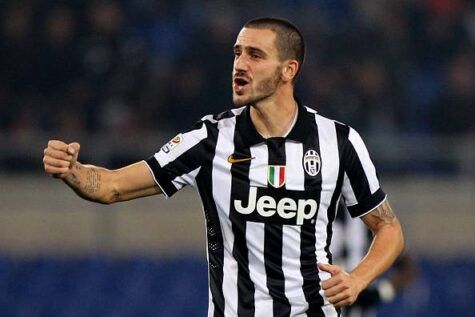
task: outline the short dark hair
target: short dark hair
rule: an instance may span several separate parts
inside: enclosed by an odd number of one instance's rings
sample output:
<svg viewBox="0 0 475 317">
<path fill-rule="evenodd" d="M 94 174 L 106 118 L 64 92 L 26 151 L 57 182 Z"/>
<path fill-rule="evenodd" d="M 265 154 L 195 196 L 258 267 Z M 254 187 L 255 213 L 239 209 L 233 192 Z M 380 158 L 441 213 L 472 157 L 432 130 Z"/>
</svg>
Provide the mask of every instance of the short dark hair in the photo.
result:
<svg viewBox="0 0 475 317">
<path fill-rule="evenodd" d="M 289 21 L 281 18 L 267 17 L 261 17 L 250 20 L 244 24 L 243 28 L 269 29 L 276 33 L 276 46 L 281 60 L 294 59 L 298 61 L 299 67 L 295 79 L 300 71 L 305 59 L 305 44 L 303 36 L 296 26 Z"/>
</svg>

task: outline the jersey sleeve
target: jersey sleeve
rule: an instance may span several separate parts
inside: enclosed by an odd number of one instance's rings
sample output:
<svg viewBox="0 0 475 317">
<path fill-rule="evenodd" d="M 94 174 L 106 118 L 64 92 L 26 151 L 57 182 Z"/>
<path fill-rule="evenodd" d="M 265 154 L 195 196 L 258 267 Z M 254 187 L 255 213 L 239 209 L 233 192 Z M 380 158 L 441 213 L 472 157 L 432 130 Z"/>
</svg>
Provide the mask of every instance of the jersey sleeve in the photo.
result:
<svg viewBox="0 0 475 317">
<path fill-rule="evenodd" d="M 383 202 L 386 196 L 380 186 L 375 167 L 371 160 L 369 153 L 360 135 L 354 129 L 350 128 L 349 130 L 348 141 L 344 144 L 342 160 L 344 171 L 342 190 L 342 195 L 349 212 L 352 217 L 360 217 L 372 210 Z"/>
<path fill-rule="evenodd" d="M 201 167 L 206 159 L 206 142 L 208 135 L 206 124 L 201 120 L 189 130 L 176 136 L 162 147 L 159 151 L 145 161 L 151 172 L 157 185 L 159 186 L 166 197 L 170 197 L 182 188 L 188 185 L 194 186 L 196 178 L 200 171 Z"/>
</svg>

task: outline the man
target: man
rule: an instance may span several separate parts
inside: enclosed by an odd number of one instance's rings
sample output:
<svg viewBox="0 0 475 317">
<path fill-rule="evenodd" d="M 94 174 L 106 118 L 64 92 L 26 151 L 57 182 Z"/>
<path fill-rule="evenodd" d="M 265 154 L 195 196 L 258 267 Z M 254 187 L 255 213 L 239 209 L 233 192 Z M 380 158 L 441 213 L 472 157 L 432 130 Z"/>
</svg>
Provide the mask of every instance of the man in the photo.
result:
<svg viewBox="0 0 475 317">
<path fill-rule="evenodd" d="M 261 18 L 248 21 L 240 32 L 234 45 L 233 88 L 233 103 L 238 107 L 216 116 L 205 116 L 191 130 L 178 135 L 147 160 L 116 170 L 78 163 L 79 144 L 51 140 L 45 150 L 44 163 L 46 172 L 64 180 L 77 194 L 86 199 L 103 203 L 112 203 L 162 193 L 168 198 L 186 185 L 195 186 L 200 195 L 206 219 L 210 284 L 209 316 L 339 316 L 339 307 L 351 304 L 369 283 L 388 269 L 403 247 L 401 227 L 379 185 L 375 170 L 360 136 L 350 127 L 325 118 L 294 100 L 294 83 L 304 61 L 304 43 L 300 32 L 288 21 L 271 18 Z M 359 216 L 375 234 L 371 248 L 362 262 L 350 274 L 332 264 L 329 249 L 336 209 L 341 195 L 353 217 Z"/>
</svg>

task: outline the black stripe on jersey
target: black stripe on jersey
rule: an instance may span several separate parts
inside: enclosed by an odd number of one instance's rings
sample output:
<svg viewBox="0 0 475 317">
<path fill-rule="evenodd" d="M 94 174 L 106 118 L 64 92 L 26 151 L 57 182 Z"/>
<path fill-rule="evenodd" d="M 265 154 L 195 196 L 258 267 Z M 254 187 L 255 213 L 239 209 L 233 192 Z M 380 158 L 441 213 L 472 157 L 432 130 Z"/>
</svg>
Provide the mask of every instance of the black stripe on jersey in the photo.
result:
<svg viewBox="0 0 475 317">
<path fill-rule="evenodd" d="M 162 169 L 154 156 L 152 156 L 146 160 L 146 162 L 149 166 L 151 169 L 153 173 L 155 178 L 160 185 L 160 187 L 163 191 L 166 196 L 170 197 L 177 192 L 177 188 L 173 185 L 170 178 L 165 176 L 165 173 L 163 173 Z"/>
<path fill-rule="evenodd" d="M 157 181 L 167 197 L 170 197 L 179 190 L 173 185 L 172 181 L 176 176 L 171 175 L 184 175 L 194 170 L 204 163 L 204 159 L 206 161 L 210 160 L 209 151 L 215 149 L 212 147 L 208 147 L 207 144 L 203 145 L 203 142 L 209 142 L 209 139 L 204 139 L 189 149 L 184 153 L 164 166 L 160 166 L 154 156 L 147 159 L 146 162 L 150 167 Z M 204 122 L 201 121 L 194 125 L 193 130 L 200 129 Z"/>
<path fill-rule="evenodd" d="M 208 265 L 210 290 L 214 307 L 214 317 L 224 317 L 225 305 L 223 290 L 223 279 L 224 257 L 223 236 L 220 224 L 219 217 L 215 201 L 213 200 L 212 187 L 213 189 L 212 169 L 213 159 L 215 154 L 217 138 L 217 130 L 208 128 L 208 135 L 209 149 L 208 153 L 209 159 L 203 164 L 201 172 L 196 178 L 197 186 L 203 205 L 207 231 L 208 253 Z"/>
<path fill-rule="evenodd" d="M 254 316 L 255 310 L 254 296 L 255 292 L 255 286 L 250 277 L 248 250 L 246 240 L 246 222 L 234 208 L 234 205 L 231 199 L 230 214 L 230 218 L 232 225 L 232 230 L 234 235 L 233 256 L 236 260 L 238 264 L 238 275 L 237 279 L 238 285 L 238 316 Z M 249 177 L 250 161 L 231 165 L 231 197 L 235 198 L 239 197 L 242 199 L 249 196 L 250 181 Z M 241 157 L 251 157 L 250 147 L 244 145 L 245 141 L 237 128 L 241 123 L 236 122 L 234 141 L 235 148 L 234 155 Z M 246 120 L 246 116 L 236 116 L 236 121 L 242 120 Z"/>
<path fill-rule="evenodd" d="M 304 224 L 301 228 L 301 254 L 300 258 L 301 266 L 301 272 L 303 279 L 303 290 L 306 300 L 309 305 L 307 316 L 312 317 L 321 317 L 325 316 L 322 308 L 324 301 L 319 293 L 320 287 L 320 280 L 318 274 L 316 252 L 316 229 L 315 222 L 312 224 Z M 309 116 L 308 120 L 313 123 L 309 128 L 307 142 L 304 143 L 303 154 L 310 150 L 314 150 L 320 154 L 319 140 L 318 131 L 315 120 L 315 114 L 307 112 L 301 114 Z M 305 191 L 313 191 L 317 193 L 314 199 L 320 203 L 321 187 L 322 183 L 321 172 L 314 176 L 310 176 L 305 172 L 304 187 Z M 317 210 L 316 220 L 319 210 Z"/>
<path fill-rule="evenodd" d="M 381 189 L 378 189 L 375 193 L 371 194 L 370 186 L 362 164 L 352 143 L 348 139 L 343 151 L 342 163 L 344 167 L 358 203 L 357 205 L 352 206 L 348 206 L 348 210 L 353 217 L 356 217 L 374 208 L 384 199 L 385 195 Z"/>
<path fill-rule="evenodd" d="M 330 203 L 328 210 L 327 239 L 325 249 L 329 263 L 333 263 L 332 254 L 330 248 L 331 241 L 333 233 L 333 223 L 336 217 L 338 208 L 338 202 L 341 195 L 341 188 L 343 183 L 344 173 L 344 168 L 340 162 L 339 168 L 336 185 Z M 341 150 L 347 139 L 349 130 L 344 128 L 346 127 L 336 122 L 335 125 L 337 140 L 339 153 L 341 153 Z"/>
<path fill-rule="evenodd" d="M 282 267 L 283 229 L 283 224 L 265 223 L 264 252 L 265 265 L 267 280 L 267 285 L 270 295 L 273 299 L 273 316 L 278 317 L 285 317 L 290 316 L 291 307 L 289 301 L 285 295 L 285 279 Z M 271 138 L 267 140 L 268 150 L 268 165 L 286 165 L 285 148 L 285 138 Z"/>
<path fill-rule="evenodd" d="M 227 110 L 215 115 L 213 115 L 213 119 L 217 121 L 224 119 L 230 118 L 236 115 L 235 114 L 232 110 Z"/>
</svg>

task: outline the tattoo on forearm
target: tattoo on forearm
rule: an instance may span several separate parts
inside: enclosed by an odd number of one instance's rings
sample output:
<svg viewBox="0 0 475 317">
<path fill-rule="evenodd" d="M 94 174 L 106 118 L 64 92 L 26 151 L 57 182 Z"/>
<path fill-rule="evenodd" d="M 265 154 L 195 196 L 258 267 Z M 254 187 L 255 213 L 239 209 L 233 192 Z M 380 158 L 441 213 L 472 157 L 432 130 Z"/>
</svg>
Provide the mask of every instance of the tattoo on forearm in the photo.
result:
<svg viewBox="0 0 475 317">
<path fill-rule="evenodd" d="M 375 217 L 379 221 L 381 221 L 385 223 L 392 223 L 392 222 L 396 216 L 395 215 L 391 207 L 387 201 L 384 201 L 381 205 L 372 212 L 371 211 L 371 216 Z"/>
<path fill-rule="evenodd" d="M 101 185 L 101 176 L 99 172 L 95 169 L 92 169 L 87 171 L 86 180 L 85 191 L 91 194 L 92 194 L 96 192 L 100 189 Z"/>
<path fill-rule="evenodd" d="M 114 200 L 116 201 L 120 201 L 121 199 L 121 195 L 118 191 L 114 191 L 113 194 Z"/>
<path fill-rule="evenodd" d="M 70 180 L 74 186 L 78 187 L 82 184 L 81 183 L 79 179 L 75 174 L 71 173 L 70 176 L 71 174 Z"/>
</svg>

